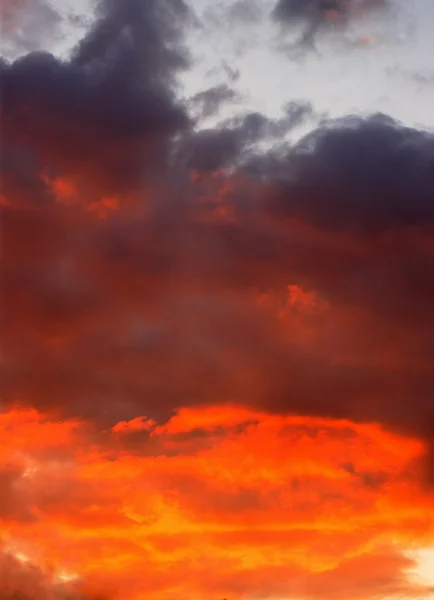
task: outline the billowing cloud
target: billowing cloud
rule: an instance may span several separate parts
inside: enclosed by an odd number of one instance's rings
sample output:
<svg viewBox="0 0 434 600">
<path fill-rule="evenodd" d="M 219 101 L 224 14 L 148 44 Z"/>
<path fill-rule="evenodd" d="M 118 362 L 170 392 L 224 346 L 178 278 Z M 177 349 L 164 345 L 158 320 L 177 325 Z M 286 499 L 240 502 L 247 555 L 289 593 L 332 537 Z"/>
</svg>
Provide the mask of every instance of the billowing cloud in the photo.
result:
<svg viewBox="0 0 434 600">
<path fill-rule="evenodd" d="M 431 171 L 432 135 L 405 128 L 383 117 L 328 124 L 289 150 L 248 157 L 245 174 L 207 174 L 213 159 L 242 162 L 243 139 L 259 138 L 270 123 L 259 115 L 237 127 L 193 133 L 189 147 L 196 149 L 188 178 L 183 154 L 178 161 L 177 187 L 171 188 L 170 178 L 150 188 L 133 188 L 139 203 L 120 196 L 92 201 L 74 200 L 74 180 L 40 180 L 39 187 L 54 198 L 46 204 L 3 208 L 4 302 L 9 317 L 4 330 L 8 351 L 5 363 L 5 398 L 65 409 L 75 415 L 90 414 L 127 421 L 142 412 L 152 418 L 166 418 L 174 408 L 188 404 L 239 401 L 273 410 L 380 421 L 407 433 L 425 435 L 433 418 L 430 391 L 432 383 L 429 325 L 433 319 L 430 274 L 432 267 L 430 199 L 433 195 Z M 293 303 L 290 288 L 313 294 L 322 310 Z M 223 132 L 235 143 L 217 146 Z"/>
<path fill-rule="evenodd" d="M 434 136 L 430 133 L 401 126 L 388 117 L 380 114 L 364 120 L 357 117 L 348 117 L 324 126 L 309 135 L 290 151 L 282 164 L 282 186 L 287 181 L 287 194 L 281 205 L 283 210 L 288 209 L 288 216 L 299 217 L 317 227 L 346 230 L 358 229 L 365 234 L 379 232 L 395 227 L 414 227 L 431 224 L 434 219 L 432 171 Z"/>
<path fill-rule="evenodd" d="M 70 62 L 64 62 L 45 52 L 34 52 L 19 58 L 11 64 L 2 64 L 2 131 L 8 150 L 6 158 L 6 185 L 22 185 L 21 178 L 13 176 L 16 160 L 36 171 L 35 177 L 40 178 L 43 173 L 50 178 L 61 175 L 74 178 L 79 193 L 90 194 L 97 188 L 99 195 L 138 187 L 145 168 L 156 168 L 169 137 L 188 125 L 188 115 L 173 94 L 174 72 L 188 63 L 180 41 L 180 23 L 188 18 L 188 9 L 181 3 L 167 1 L 163 3 L 105 2 L 101 4 L 101 16 L 86 37 L 78 45 Z"/>
<path fill-rule="evenodd" d="M 326 121 L 293 146 L 285 134 L 315 118 L 312 105 L 290 100 L 279 119 L 247 111 L 202 130 L 179 93 L 179 73 L 190 65 L 183 38 L 191 23 L 191 11 L 181 2 L 101 2 L 97 21 L 66 62 L 44 52 L 1 63 L 3 155 L 2 166 L 2 395 L 0 467 L 1 573 L 14 596 L 118 600 L 204 598 L 347 598 L 424 597 L 433 590 L 408 576 L 415 563 L 406 553 L 408 547 L 433 545 L 432 494 L 421 484 L 433 480 L 433 267 L 434 138 L 432 133 L 404 126 L 383 115 Z M 206 91 L 194 100 L 203 106 L 203 117 L 232 95 L 226 87 Z"/>
</svg>

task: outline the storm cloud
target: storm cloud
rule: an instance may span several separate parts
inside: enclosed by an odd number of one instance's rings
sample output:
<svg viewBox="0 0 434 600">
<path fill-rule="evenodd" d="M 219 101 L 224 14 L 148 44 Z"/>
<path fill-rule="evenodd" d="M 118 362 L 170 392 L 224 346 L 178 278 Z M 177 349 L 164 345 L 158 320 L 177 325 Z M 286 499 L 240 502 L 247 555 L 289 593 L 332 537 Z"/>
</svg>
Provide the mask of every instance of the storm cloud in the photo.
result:
<svg viewBox="0 0 434 600">
<path fill-rule="evenodd" d="M 283 140 L 285 133 L 313 109 L 290 104 L 286 116 L 276 122 L 254 112 L 207 130 L 194 130 L 187 106 L 177 95 L 176 75 L 189 64 L 182 38 L 192 21 L 184 3 L 102 2 L 100 18 L 66 63 L 47 53 L 32 53 L 2 65 L 3 177 L 2 237 L 3 325 L 3 393 L 6 404 L 18 402 L 71 415 L 113 421 L 144 415 L 164 421 L 180 406 L 235 401 L 270 411 L 378 421 L 401 432 L 428 437 L 433 419 L 433 288 L 434 140 L 431 133 L 406 127 L 383 115 L 328 121 L 292 147 Z M 291 4 L 286 14 L 305 18 L 300 5 Z M 316 300 L 303 304 L 304 293 Z"/>
</svg>

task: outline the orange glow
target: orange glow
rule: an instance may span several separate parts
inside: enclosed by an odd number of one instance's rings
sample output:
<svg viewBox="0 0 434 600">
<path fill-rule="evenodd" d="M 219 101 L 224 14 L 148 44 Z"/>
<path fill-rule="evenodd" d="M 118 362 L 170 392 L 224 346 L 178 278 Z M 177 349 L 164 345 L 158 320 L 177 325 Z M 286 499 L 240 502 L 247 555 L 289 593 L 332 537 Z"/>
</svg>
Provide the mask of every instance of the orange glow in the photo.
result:
<svg viewBox="0 0 434 600">
<path fill-rule="evenodd" d="M 108 217 L 112 212 L 116 212 L 119 208 L 119 201 L 115 198 L 104 198 L 99 201 L 90 203 L 88 210 L 96 214 L 99 219 L 104 219 Z"/>
<path fill-rule="evenodd" d="M 0 600 L 434 600 L 434 365 L 434 247 L 433 170 L 434 136 L 381 114 L 340 117 L 340 99 L 331 112 L 310 96 L 309 70 L 321 56 L 344 68 L 354 47 L 376 46 L 382 39 L 363 34 L 369 11 L 388 8 L 389 0 L 271 0 L 262 11 L 260 2 L 191 2 L 187 0 L 97 0 L 81 16 L 58 0 L 0 0 L 0 30 L 10 34 L 0 66 L 2 143 L 0 215 Z M 263 33 L 269 38 L 268 59 L 289 60 L 290 85 L 279 85 L 272 103 L 249 98 L 251 75 L 265 92 L 277 73 L 266 74 L 256 47 Z M 196 44 L 206 43 L 208 29 L 228 20 L 237 39 L 218 48 L 214 67 Z M 241 69 L 251 45 L 257 61 L 245 76 Z M 54 54 L 42 50 L 51 30 Z M 86 31 L 74 48 L 67 48 L 80 31 Z M 325 83 L 328 65 L 318 65 Z M 296 73 L 308 76 L 300 88 Z"/>
<path fill-rule="evenodd" d="M 15 569 L 38 569 L 45 584 L 125 600 L 214 597 L 231 599 L 264 598 L 320 598 L 320 587 L 342 588 L 345 598 L 377 598 L 379 577 L 388 578 L 388 597 L 414 597 L 429 589 L 408 574 L 415 565 L 406 553 L 409 548 L 427 548 L 434 543 L 434 501 L 418 484 L 417 463 L 425 448 L 420 441 L 395 435 L 374 424 L 356 424 L 346 420 L 271 415 L 235 405 L 181 409 L 162 427 L 145 417 L 121 422 L 105 433 L 85 422 L 55 420 L 35 411 L 16 408 L 0 415 L 3 494 L 0 509 L 4 560 L 16 560 Z"/>
</svg>

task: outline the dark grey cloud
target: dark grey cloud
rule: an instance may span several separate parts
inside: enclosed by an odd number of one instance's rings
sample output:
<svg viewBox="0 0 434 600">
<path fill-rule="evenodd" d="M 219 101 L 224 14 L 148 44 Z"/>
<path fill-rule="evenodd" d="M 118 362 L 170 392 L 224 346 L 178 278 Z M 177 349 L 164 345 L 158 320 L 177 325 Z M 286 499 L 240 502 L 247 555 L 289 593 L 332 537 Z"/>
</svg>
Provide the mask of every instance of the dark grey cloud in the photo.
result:
<svg viewBox="0 0 434 600">
<path fill-rule="evenodd" d="M 317 129 L 292 148 L 282 162 L 279 186 L 281 190 L 273 206 L 281 215 L 296 216 L 307 220 L 316 226 L 350 230 L 358 229 L 366 233 L 380 231 L 397 225 L 416 226 L 432 223 L 434 218 L 434 137 L 430 133 L 401 126 L 385 115 L 378 114 L 366 120 L 355 117 L 349 117 Z"/>
<path fill-rule="evenodd" d="M 1 71 L 3 139 L 8 151 L 25 154 L 37 162 L 40 172 L 49 167 L 50 173 L 58 175 L 92 176 L 95 185 L 108 191 L 137 184 L 147 164 L 156 165 L 170 137 L 187 126 L 189 119 L 185 108 L 176 100 L 174 76 L 178 70 L 187 66 L 187 56 L 182 44 L 182 24 L 188 22 L 188 11 L 183 3 L 168 0 L 164 2 L 107 2 L 100 4 L 101 16 L 86 37 L 78 45 L 70 61 L 65 62 L 45 52 L 33 52 L 3 66 Z"/>
<path fill-rule="evenodd" d="M 285 106 L 281 117 L 277 119 L 270 119 L 257 112 L 251 112 L 227 119 L 213 128 L 203 129 L 191 132 L 182 138 L 180 147 L 176 156 L 176 162 L 182 163 L 191 169 L 196 169 L 200 171 L 214 171 L 223 167 L 233 168 L 241 165 L 250 157 L 254 160 L 256 144 L 263 142 L 274 143 L 278 141 L 283 142 L 287 134 L 309 120 L 317 118 L 312 106 L 306 102 L 292 101 Z"/>
</svg>

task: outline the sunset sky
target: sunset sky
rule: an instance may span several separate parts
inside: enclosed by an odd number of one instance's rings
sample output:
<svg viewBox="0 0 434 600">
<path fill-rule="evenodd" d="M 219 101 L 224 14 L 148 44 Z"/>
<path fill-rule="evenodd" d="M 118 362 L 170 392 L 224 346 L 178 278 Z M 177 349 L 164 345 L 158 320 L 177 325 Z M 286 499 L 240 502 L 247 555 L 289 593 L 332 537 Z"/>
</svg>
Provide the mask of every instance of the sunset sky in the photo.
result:
<svg viewBox="0 0 434 600">
<path fill-rule="evenodd" d="M 434 1 L 419 0 L 0 0 L 1 41 L 0 338 L 0 600 L 434 600 L 434 35 Z"/>
</svg>

